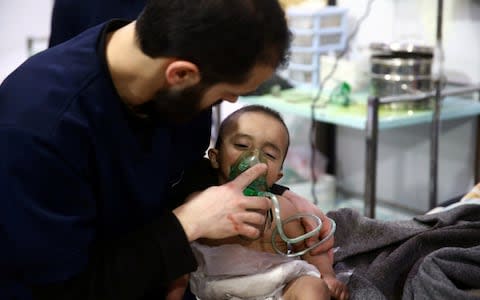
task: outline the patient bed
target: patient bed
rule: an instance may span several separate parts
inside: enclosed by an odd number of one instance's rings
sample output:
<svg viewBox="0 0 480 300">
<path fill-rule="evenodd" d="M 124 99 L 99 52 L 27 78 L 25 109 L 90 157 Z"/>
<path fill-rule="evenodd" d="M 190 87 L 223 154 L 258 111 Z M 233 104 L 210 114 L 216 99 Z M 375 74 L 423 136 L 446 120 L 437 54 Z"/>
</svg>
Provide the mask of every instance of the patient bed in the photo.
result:
<svg viewBox="0 0 480 300">
<path fill-rule="evenodd" d="M 340 278 L 346 280 L 353 299 L 480 299 L 480 184 L 464 197 L 460 202 L 424 215 L 418 216 L 410 220 L 386 222 L 365 217 L 350 209 L 341 209 L 327 214 L 337 222 L 335 265 L 335 270 Z"/>
</svg>

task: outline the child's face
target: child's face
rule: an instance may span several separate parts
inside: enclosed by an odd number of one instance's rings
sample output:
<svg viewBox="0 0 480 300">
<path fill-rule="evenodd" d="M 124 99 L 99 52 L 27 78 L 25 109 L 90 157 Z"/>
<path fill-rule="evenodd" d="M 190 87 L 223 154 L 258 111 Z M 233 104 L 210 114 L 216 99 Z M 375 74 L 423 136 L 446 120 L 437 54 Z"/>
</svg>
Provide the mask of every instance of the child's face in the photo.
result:
<svg viewBox="0 0 480 300">
<path fill-rule="evenodd" d="M 267 176 L 267 181 L 269 188 L 283 176 L 281 169 L 288 145 L 288 134 L 282 123 L 271 116 L 261 112 L 246 112 L 237 117 L 225 131 L 219 149 L 210 149 L 209 156 L 213 167 L 219 169 L 220 177 L 220 183 L 224 183 L 228 181 L 231 166 L 233 165 L 241 154 L 247 150 L 259 149 L 264 153 L 267 160 L 268 169 Z"/>
</svg>

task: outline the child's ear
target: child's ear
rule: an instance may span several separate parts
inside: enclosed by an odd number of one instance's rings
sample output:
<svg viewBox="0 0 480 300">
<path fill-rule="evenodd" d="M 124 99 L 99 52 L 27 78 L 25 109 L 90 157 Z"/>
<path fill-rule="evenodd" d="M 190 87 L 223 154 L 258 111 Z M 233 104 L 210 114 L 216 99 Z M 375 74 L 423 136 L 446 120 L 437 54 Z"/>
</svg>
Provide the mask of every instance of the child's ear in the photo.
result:
<svg viewBox="0 0 480 300">
<path fill-rule="evenodd" d="M 210 148 L 208 151 L 208 155 L 212 168 L 217 169 L 219 168 L 219 164 L 217 159 L 218 155 L 218 150 L 214 148 Z"/>
</svg>

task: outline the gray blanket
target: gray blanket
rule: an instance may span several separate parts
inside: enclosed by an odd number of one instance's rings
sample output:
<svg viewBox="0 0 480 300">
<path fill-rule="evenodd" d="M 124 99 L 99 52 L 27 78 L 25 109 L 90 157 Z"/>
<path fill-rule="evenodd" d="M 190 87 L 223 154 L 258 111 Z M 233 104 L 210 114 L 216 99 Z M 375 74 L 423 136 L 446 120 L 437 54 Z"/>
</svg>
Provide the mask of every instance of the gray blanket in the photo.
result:
<svg viewBox="0 0 480 300">
<path fill-rule="evenodd" d="M 337 222 L 337 230 L 335 235 L 337 251 L 335 255 L 335 269 L 340 279 L 346 281 L 350 289 L 352 299 L 480 299 L 479 295 L 470 290 L 480 289 L 480 205 L 464 205 L 441 213 L 417 216 L 411 220 L 401 221 L 383 221 L 367 218 L 350 209 L 341 209 L 327 214 Z"/>
</svg>

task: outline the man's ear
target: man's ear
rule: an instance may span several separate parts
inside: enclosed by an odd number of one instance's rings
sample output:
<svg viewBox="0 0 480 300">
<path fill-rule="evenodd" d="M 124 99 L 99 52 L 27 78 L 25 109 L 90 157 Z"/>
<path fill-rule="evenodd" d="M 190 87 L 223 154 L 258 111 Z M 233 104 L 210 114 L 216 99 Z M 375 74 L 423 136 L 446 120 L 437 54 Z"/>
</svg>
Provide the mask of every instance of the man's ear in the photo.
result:
<svg viewBox="0 0 480 300">
<path fill-rule="evenodd" d="M 218 155 L 218 150 L 214 148 L 210 148 L 207 153 L 208 153 L 208 155 L 212 168 L 217 169 L 219 168 L 219 164 L 217 159 Z"/>
<path fill-rule="evenodd" d="M 165 71 L 165 77 L 167 82 L 170 86 L 183 88 L 187 87 L 192 86 L 200 82 L 201 76 L 198 67 L 194 64 L 188 61 L 180 60 L 175 60 L 169 64 Z"/>
</svg>

